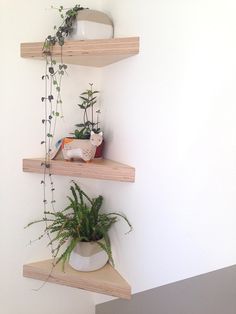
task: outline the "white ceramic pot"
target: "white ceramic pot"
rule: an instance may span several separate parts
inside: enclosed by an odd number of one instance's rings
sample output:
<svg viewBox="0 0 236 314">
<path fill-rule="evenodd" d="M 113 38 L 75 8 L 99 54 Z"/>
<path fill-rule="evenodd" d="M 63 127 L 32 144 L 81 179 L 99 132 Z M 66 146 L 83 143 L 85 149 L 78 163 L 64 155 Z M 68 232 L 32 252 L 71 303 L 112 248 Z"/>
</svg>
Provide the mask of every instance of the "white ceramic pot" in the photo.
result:
<svg viewBox="0 0 236 314">
<path fill-rule="evenodd" d="M 109 39 L 113 37 L 114 35 L 114 30 L 113 23 L 109 16 L 102 12 L 94 10 L 86 9 L 85 9 L 78 12 L 76 20 L 74 27 L 74 29 L 71 35 L 71 39 L 78 40 L 82 40 L 103 39 Z"/>
<path fill-rule="evenodd" d="M 108 261 L 108 256 L 106 252 L 96 243 L 98 242 L 79 242 L 75 248 L 72 252 L 70 256 L 69 263 L 71 267 L 79 271 L 94 271 L 99 269 L 103 267 Z M 104 240 L 100 240 L 101 243 Z"/>
</svg>

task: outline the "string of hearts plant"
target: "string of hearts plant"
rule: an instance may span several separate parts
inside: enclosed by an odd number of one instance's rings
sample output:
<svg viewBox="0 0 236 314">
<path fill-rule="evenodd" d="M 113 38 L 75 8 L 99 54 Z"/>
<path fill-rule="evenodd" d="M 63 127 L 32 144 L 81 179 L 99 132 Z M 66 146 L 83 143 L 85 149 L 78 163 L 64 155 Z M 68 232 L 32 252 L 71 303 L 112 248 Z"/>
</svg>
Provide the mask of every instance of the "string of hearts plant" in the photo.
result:
<svg viewBox="0 0 236 314">
<path fill-rule="evenodd" d="M 50 206 L 51 210 L 55 211 L 54 207 L 56 202 L 54 195 L 55 187 L 50 167 L 50 157 L 52 150 L 53 141 L 56 129 L 57 121 L 58 117 L 63 118 L 62 102 L 63 103 L 61 94 L 63 77 L 67 70 L 67 66 L 63 61 L 63 47 L 65 40 L 73 31 L 73 25 L 76 19 L 76 16 L 78 12 L 85 9 L 78 4 L 71 8 L 67 9 L 62 6 L 58 8 L 51 7 L 58 11 L 62 20 L 60 27 L 54 26 L 55 34 L 53 35 L 48 35 L 45 40 L 42 48 L 45 61 L 45 70 L 42 79 L 44 82 L 44 94 L 41 98 L 41 100 L 44 105 L 44 115 L 42 122 L 44 129 L 44 137 L 41 142 L 41 145 L 44 145 L 44 159 L 41 165 L 43 168 L 43 176 L 41 183 L 43 186 L 43 211 L 45 216 L 48 211 L 48 207 Z M 58 62 L 53 56 L 53 48 L 57 43 L 60 47 L 60 57 Z M 52 244 L 50 247 L 52 256 L 55 256 L 55 251 Z M 45 231 L 48 227 L 47 222 L 45 219 Z M 50 240 L 50 232 L 45 232 Z"/>
</svg>

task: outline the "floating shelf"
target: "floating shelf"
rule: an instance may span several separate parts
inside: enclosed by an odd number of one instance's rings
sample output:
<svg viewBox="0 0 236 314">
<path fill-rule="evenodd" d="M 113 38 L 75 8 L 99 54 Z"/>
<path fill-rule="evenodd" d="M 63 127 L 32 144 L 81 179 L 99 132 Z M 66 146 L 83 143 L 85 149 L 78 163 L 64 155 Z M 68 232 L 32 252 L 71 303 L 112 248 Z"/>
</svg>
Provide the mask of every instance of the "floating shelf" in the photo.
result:
<svg viewBox="0 0 236 314">
<path fill-rule="evenodd" d="M 110 160 L 104 159 L 95 159 L 88 163 L 81 161 L 50 160 L 50 173 L 55 175 L 59 175 L 77 177 L 92 178 L 94 179 L 109 180 L 127 182 L 134 182 L 135 178 L 135 168 Z M 44 173 L 44 167 L 42 164 L 44 160 L 39 158 L 33 159 L 23 159 L 23 172 Z"/>
<path fill-rule="evenodd" d="M 97 67 L 101 67 L 117 62 L 121 60 L 135 55 L 139 53 L 139 37 L 131 37 L 129 38 L 123 38 L 103 39 L 97 40 L 75 41 L 70 40 L 66 41 L 62 48 L 63 60 L 66 63 Z M 42 59 L 44 58 L 42 49 L 43 47 L 43 42 L 38 42 L 34 43 L 21 43 L 21 57 L 25 58 Z M 61 47 L 57 44 L 53 47 L 52 54 L 55 59 L 60 60 L 61 52 Z"/>
<path fill-rule="evenodd" d="M 103 268 L 96 271 L 90 272 L 80 272 L 75 270 L 66 263 L 64 272 L 62 271 L 62 267 L 61 263 L 55 266 L 51 274 L 52 264 L 52 260 L 48 260 L 24 265 L 23 268 L 23 276 L 26 277 L 44 281 L 68 286 L 85 290 L 99 293 L 113 296 L 125 299 L 131 299 L 131 287 L 121 276 L 110 264 L 106 264 Z"/>
</svg>

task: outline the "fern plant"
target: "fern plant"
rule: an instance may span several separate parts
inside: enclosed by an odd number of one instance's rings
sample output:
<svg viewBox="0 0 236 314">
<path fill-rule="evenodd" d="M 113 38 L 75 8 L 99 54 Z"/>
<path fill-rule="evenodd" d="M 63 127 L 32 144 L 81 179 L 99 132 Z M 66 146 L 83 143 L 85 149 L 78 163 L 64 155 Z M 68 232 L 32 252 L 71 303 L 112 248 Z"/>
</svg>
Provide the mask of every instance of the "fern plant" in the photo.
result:
<svg viewBox="0 0 236 314">
<path fill-rule="evenodd" d="M 129 232 L 133 229 L 128 219 L 122 214 L 114 212 L 109 213 L 101 212 L 103 198 L 100 194 L 97 198 L 91 198 L 80 188 L 76 182 L 72 181 L 73 183 L 70 187 L 71 195 L 67 196 L 69 203 L 65 209 L 57 212 L 45 212 L 45 216 L 41 219 L 29 223 L 26 227 L 30 226 L 37 223 L 46 222 L 46 227 L 43 235 L 38 238 L 41 239 L 44 234 L 50 234 L 50 241 L 48 245 L 52 245 L 56 243 L 53 253 L 54 263 L 55 265 L 61 261 L 62 261 L 63 270 L 65 264 L 69 259 L 71 254 L 78 242 L 87 242 L 96 241 L 107 254 L 110 262 L 114 265 L 110 241 L 108 233 L 113 224 L 115 224 L 120 216 L 129 225 Z M 105 241 L 99 241 L 103 239 Z"/>
</svg>

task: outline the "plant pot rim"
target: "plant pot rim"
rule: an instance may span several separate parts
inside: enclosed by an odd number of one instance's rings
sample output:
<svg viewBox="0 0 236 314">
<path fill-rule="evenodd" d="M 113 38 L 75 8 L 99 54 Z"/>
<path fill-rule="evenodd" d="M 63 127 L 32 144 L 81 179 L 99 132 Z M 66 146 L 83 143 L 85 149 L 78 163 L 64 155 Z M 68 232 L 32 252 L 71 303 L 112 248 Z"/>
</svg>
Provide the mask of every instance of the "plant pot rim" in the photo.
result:
<svg viewBox="0 0 236 314">
<path fill-rule="evenodd" d="M 95 243 L 103 241 L 105 241 L 104 238 L 104 237 L 100 239 L 95 241 L 78 241 L 78 243 Z"/>
<path fill-rule="evenodd" d="M 79 241 L 76 245 L 73 251 L 82 256 L 83 256 L 87 257 L 95 254 L 101 251 L 104 251 L 104 249 L 100 246 L 98 242 L 105 244 L 105 241 L 103 237 L 102 239 L 101 239 L 97 241 L 91 241 L 87 242 Z"/>
</svg>

